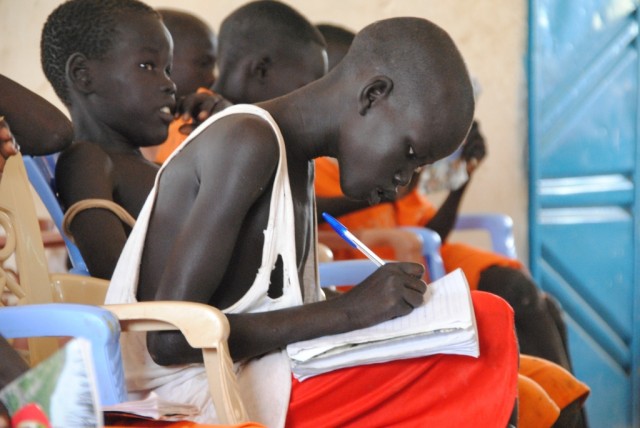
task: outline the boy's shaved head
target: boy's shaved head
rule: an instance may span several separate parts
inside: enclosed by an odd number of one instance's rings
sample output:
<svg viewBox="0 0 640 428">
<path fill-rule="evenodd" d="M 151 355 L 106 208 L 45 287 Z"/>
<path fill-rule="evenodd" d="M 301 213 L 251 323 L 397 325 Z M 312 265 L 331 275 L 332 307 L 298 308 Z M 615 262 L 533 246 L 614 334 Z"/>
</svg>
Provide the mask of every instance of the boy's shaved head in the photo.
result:
<svg viewBox="0 0 640 428">
<path fill-rule="evenodd" d="M 221 25 L 219 35 L 219 56 L 221 62 L 233 61 L 238 57 L 243 55 L 243 51 L 261 49 L 266 45 L 272 46 L 280 43 L 285 40 L 289 43 L 298 43 L 305 44 L 311 42 L 324 46 L 325 42 L 319 31 L 301 14 L 286 4 L 271 0 L 259 0 L 247 4 L 239 8 L 225 18 Z"/>
<path fill-rule="evenodd" d="M 219 78 L 215 88 L 233 102 L 256 102 L 283 95 L 320 77 L 326 72 L 326 60 L 325 41 L 318 29 L 301 14 L 286 4 L 271 0 L 259 0 L 247 4 L 234 11 L 222 22 L 218 37 L 218 56 Z"/>
<path fill-rule="evenodd" d="M 178 10 L 168 9 L 157 9 L 161 15 L 164 23 L 172 36 L 174 47 L 173 65 L 171 76 L 177 87 L 177 98 L 193 93 L 200 87 L 212 87 L 214 80 L 214 68 L 216 63 L 217 39 L 213 30 L 205 21 L 190 13 Z"/>
<path fill-rule="evenodd" d="M 119 17 L 131 13 L 137 13 L 158 14 L 155 10 L 142 2 L 135 0 L 70 0 L 57 7 L 49 16 L 43 28 L 41 39 L 41 61 L 44 73 L 59 97 L 66 105 L 70 105 L 68 90 L 65 74 L 66 63 L 70 55 L 77 52 L 84 54 L 89 59 L 99 59 L 111 48 Z"/>
<path fill-rule="evenodd" d="M 406 104 L 407 109 L 413 105 L 418 104 L 425 114 L 423 118 L 431 128 L 433 137 L 439 141 L 441 147 L 457 147 L 464 139 L 472 121 L 474 112 L 474 99 L 472 85 L 463 59 L 454 42 L 444 30 L 431 22 L 420 18 L 405 18 L 388 19 L 376 22 L 366 27 L 357 34 L 344 60 L 335 69 L 351 75 L 357 70 L 367 70 L 371 73 L 390 77 L 394 81 L 393 89 Z M 441 155 L 446 157 L 450 152 Z"/>
</svg>

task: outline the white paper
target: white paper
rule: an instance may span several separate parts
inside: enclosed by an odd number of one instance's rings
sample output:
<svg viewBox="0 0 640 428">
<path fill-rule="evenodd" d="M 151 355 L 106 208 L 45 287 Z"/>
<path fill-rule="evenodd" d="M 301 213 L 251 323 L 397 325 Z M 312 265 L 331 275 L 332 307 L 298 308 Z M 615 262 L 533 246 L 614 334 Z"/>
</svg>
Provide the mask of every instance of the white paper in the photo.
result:
<svg viewBox="0 0 640 428">
<path fill-rule="evenodd" d="M 425 294 L 425 300 L 421 306 L 413 310 L 410 314 L 363 329 L 290 344 L 287 349 L 292 365 L 294 376 L 300 380 L 315 375 L 345 367 L 442 353 L 468 355 L 474 357 L 479 356 L 479 347 L 476 323 L 468 284 L 461 270 L 457 270 L 428 285 L 430 292 Z"/>
</svg>

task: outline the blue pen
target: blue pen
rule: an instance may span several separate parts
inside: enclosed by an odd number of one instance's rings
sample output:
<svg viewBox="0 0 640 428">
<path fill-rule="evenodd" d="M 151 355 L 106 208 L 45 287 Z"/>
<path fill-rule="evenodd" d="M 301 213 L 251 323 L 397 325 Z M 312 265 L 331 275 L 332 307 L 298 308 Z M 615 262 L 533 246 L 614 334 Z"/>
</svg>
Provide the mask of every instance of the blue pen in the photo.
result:
<svg viewBox="0 0 640 428">
<path fill-rule="evenodd" d="M 378 266 L 382 266 L 386 263 L 377 255 L 349 231 L 346 227 L 333 217 L 327 213 L 323 213 L 322 215 L 326 222 L 348 243 L 353 247 L 357 249 L 370 259 L 373 262 Z"/>
</svg>

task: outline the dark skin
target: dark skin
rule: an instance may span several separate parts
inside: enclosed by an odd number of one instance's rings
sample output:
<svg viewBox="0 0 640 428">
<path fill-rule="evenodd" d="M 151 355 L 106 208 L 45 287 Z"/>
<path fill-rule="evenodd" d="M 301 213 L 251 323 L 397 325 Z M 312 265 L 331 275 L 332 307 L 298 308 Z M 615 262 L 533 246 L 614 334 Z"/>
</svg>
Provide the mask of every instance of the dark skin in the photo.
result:
<svg viewBox="0 0 640 428">
<path fill-rule="evenodd" d="M 193 119 L 196 126 L 213 114 L 229 106 L 231 102 L 253 104 L 284 95 L 324 76 L 327 70 L 327 54 L 324 47 L 312 42 L 305 44 L 291 41 L 273 40 L 256 40 L 263 49 L 245 52 L 240 66 L 231 74 L 233 78 L 224 78 L 215 82 L 213 90 L 225 98 L 216 95 L 212 96 L 204 93 L 190 95 L 181 100 L 178 105 L 178 111 Z M 270 53 L 265 58 L 264 50 Z M 286 49 L 281 48 L 286 45 Z"/>
<path fill-rule="evenodd" d="M 9 141 L 8 128 L 10 122 L 12 128 L 13 136 L 18 141 L 23 152 L 30 155 L 43 155 L 58 152 L 70 145 L 73 137 L 73 130 L 70 122 L 62 112 L 46 100 L 30 90 L 5 76 L 0 74 L 0 116 L 4 117 L 2 128 L 7 128 L 7 131 L 1 131 L 0 140 L 4 145 L 0 148 L 2 156 L 0 160 L 0 166 L 4 166 L 4 160 L 8 155 L 15 154 L 16 149 L 4 144 Z"/>
<path fill-rule="evenodd" d="M 247 291 L 259 266 L 263 233 L 267 220 L 271 180 L 277 161 L 277 146 L 272 132 L 266 123 L 250 116 L 235 116 L 220 120 L 200 135 L 168 165 L 160 181 L 160 191 L 149 227 L 143 258 L 138 294 L 140 300 L 184 300 L 208 303 L 221 308 L 227 307 Z M 454 150 L 457 145 L 432 147 L 430 129 L 410 117 L 428 113 L 416 105 L 410 113 L 398 107 L 398 95 L 391 96 L 393 82 L 385 76 L 371 76 L 360 83 L 354 102 L 344 103 L 343 91 L 357 83 L 327 77 L 286 96 L 260 104 L 275 118 L 284 135 L 295 213 L 297 258 L 300 269 L 309 249 L 313 214 L 311 160 L 322 155 L 336 156 L 340 153 L 359 153 L 357 161 L 345 176 L 346 189 L 355 197 L 377 199 L 381 192 L 391 195 L 399 185 L 406 184 L 416 168 Z M 421 265 L 410 263 L 386 264 L 352 292 L 327 301 L 264 313 L 230 314 L 231 334 L 229 341 L 232 357 L 238 360 L 263 354 L 293 342 L 368 326 L 408 313 L 421 301 L 426 285 L 420 278 L 424 271 Z M 171 364 L 200 361 L 199 354 L 190 351 L 179 334 L 149 335 L 148 347 L 158 363 Z M 170 236 L 173 243 L 171 247 L 162 245 Z M 359 172 L 365 164 L 370 174 Z M 211 255 L 202 262 L 201 254 Z"/>
<path fill-rule="evenodd" d="M 169 163 L 162 176 L 158 198 L 150 224 L 142 262 L 138 293 L 139 300 L 183 300 L 209 303 L 221 308 L 229 306 L 250 287 L 259 262 L 273 172 L 276 168 L 278 148 L 269 125 L 251 116 L 240 115 L 223 119 L 203 132 Z M 415 168 L 452 152 L 458 144 L 433 146 L 432 131 L 415 118 L 434 113 L 415 103 L 409 113 L 405 107 L 403 90 L 394 88 L 392 78 L 370 74 L 358 79 L 322 79 L 291 94 L 263 104 L 280 125 L 287 143 L 287 156 L 295 210 L 297 260 L 300 267 L 309 252 L 313 210 L 311 160 L 318 156 L 357 152 L 358 167 L 367 166 L 372 174 L 346 173 L 345 185 L 354 197 L 378 198 L 381 192 L 391 194 L 400 183 L 405 185 Z M 237 360 L 262 354 L 292 342 L 370 325 L 408 313 L 421 302 L 427 285 L 420 279 L 424 268 L 418 264 L 398 263 L 382 267 L 355 292 L 330 301 L 264 313 L 230 315 L 231 335 L 229 340 L 233 358 Z M 162 365 L 202 360 L 177 334 L 150 334 L 148 345 L 153 356 Z M 110 78 L 124 73 L 129 78 L 127 65 L 110 52 L 110 63 L 88 70 L 94 73 L 104 72 L 107 76 L 91 76 L 109 88 L 99 101 L 109 102 L 108 96 L 121 81 Z M 147 18 L 129 17 L 121 22 L 125 59 L 133 54 L 125 49 L 136 45 L 125 37 L 146 35 L 152 23 Z M 146 99 L 169 92 L 159 76 L 150 72 L 135 84 L 145 89 Z M 169 37 L 155 37 L 153 47 L 160 52 L 170 51 Z M 95 128 L 101 129 L 110 117 L 100 110 L 87 118 L 97 121 Z M 73 96 L 81 99 L 93 93 L 79 84 L 72 88 Z M 359 87 L 349 104 L 344 101 L 345 89 Z M 156 117 L 158 110 L 145 110 L 141 122 L 146 123 L 147 116 Z M 123 146 L 128 154 L 137 153 L 131 142 Z M 133 164 L 119 162 L 123 175 Z M 129 180 L 131 191 L 141 188 Z M 379 141 L 372 150 L 371 140 Z M 132 29 L 142 21 L 141 29 Z M 106 132 L 111 141 L 113 132 Z"/>
<path fill-rule="evenodd" d="M 181 107 L 177 108 L 181 112 L 191 112 L 192 108 L 189 101 L 183 105 L 185 98 L 194 95 L 198 88 L 211 88 L 215 80 L 214 75 L 214 70 L 216 63 L 216 55 L 217 39 L 212 29 L 203 21 L 190 13 L 168 9 L 157 9 L 162 16 L 163 21 L 172 36 L 174 47 L 173 65 L 171 72 L 171 80 L 176 84 L 176 99 Z M 211 111 L 218 111 L 229 105 L 221 96 L 207 98 L 205 108 Z M 158 147 L 154 146 L 142 147 L 143 154 L 150 160 L 154 160 Z M 191 131 L 192 127 L 185 126 L 185 130 Z M 200 120 L 204 120 L 207 116 L 203 116 Z"/>
<path fill-rule="evenodd" d="M 89 59 L 80 53 L 72 54 L 68 61 L 68 77 L 70 81 L 71 104 L 69 108 L 75 132 L 75 140 L 72 146 L 61 155 L 57 166 L 56 179 L 63 202 L 67 207 L 80 200 L 95 198 L 111 200 L 121 205 L 133 216 L 137 216 L 153 184 L 158 167 L 141 156 L 140 148 L 161 143 L 167 137 L 167 127 L 173 117 L 175 86 L 168 76 L 172 61 L 171 38 L 165 27 L 156 16 L 133 14 L 122 19 L 117 26 L 120 32 L 111 50 L 101 59 Z M 104 210 L 92 209 L 80 213 L 71 224 L 71 229 L 92 275 L 110 279 L 129 232 L 128 228 L 114 215 Z"/>
</svg>

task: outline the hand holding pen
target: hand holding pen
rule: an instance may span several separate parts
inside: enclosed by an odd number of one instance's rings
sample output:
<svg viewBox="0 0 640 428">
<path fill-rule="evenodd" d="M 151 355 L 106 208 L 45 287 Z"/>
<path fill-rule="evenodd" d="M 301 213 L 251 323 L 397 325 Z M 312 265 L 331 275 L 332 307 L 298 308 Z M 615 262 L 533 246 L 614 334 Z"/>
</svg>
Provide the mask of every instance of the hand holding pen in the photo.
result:
<svg viewBox="0 0 640 428">
<path fill-rule="evenodd" d="M 375 321 L 378 322 L 404 315 L 408 313 L 423 302 L 424 294 L 427 290 L 426 284 L 422 279 L 424 272 L 424 267 L 418 263 L 402 262 L 386 263 L 348 230 L 345 226 L 327 213 L 323 213 L 323 217 L 342 238 L 352 246 L 360 251 L 380 268 L 345 295 L 354 299 L 352 304 L 365 309 L 358 314 L 359 317 L 377 317 L 376 311 L 367 309 L 368 306 L 385 306 L 387 313 L 385 318 Z"/>
</svg>

